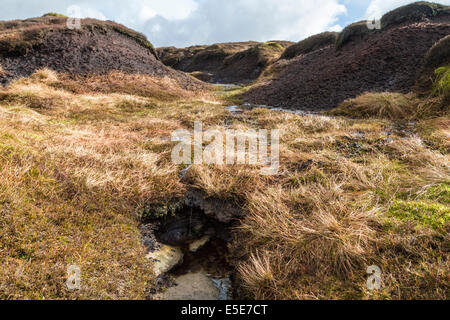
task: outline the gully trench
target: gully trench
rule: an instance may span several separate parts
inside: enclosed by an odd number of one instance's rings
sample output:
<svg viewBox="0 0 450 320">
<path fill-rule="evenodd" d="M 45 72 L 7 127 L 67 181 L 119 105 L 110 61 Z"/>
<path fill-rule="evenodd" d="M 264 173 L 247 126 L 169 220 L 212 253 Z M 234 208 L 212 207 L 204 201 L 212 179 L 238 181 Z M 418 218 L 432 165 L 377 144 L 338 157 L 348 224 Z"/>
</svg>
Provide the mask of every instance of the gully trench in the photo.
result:
<svg viewBox="0 0 450 320">
<path fill-rule="evenodd" d="M 222 205 L 218 202 L 213 204 L 198 197 L 197 193 L 192 193 L 186 199 L 183 207 L 179 209 L 172 215 L 144 223 L 141 227 L 141 232 L 143 236 L 143 241 L 149 251 L 147 258 L 153 261 L 153 271 L 157 278 L 156 288 L 151 292 L 151 299 L 162 300 L 231 300 L 237 295 L 233 285 L 234 269 L 229 263 L 228 245 L 232 242 L 231 230 L 233 226 L 233 219 L 238 209 L 223 215 L 223 211 L 230 211 L 231 206 Z M 218 210 L 221 206 L 222 215 L 210 215 L 214 210 Z"/>
<path fill-rule="evenodd" d="M 157 278 L 157 286 L 151 293 L 151 299 L 162 300 L 230 300 L 240 295 L 234 284 L 234 275 L 235 271 L 230 262 L 228 246 L 232 240 L 231 230 L 234 222 L 241 215 L 240 210 L 236 205 L 219 201 L 213 199 L 205 200 L 204 195 L 194 191 L 187 196 L 184 206 L 176 211 L 174 215 L 151 221 L 141 226 L 143 241 L 149 251 L 147 258 L 153 261 L 155 274 Z M 230 106 L 226 108 L 232 118 L 241 117 L 245 111 L 255 108 L 262 108 L 303 115 L 314 115 L 301 111 L 294 111 L 259 105 L 244 104 L 237 106 Z M 235 85 L 224 85 L 220 87 L 224 91 L 234 89 Z M 180 178 L 183 179 L 190 167 L 180 172 Z"/>
</svg>

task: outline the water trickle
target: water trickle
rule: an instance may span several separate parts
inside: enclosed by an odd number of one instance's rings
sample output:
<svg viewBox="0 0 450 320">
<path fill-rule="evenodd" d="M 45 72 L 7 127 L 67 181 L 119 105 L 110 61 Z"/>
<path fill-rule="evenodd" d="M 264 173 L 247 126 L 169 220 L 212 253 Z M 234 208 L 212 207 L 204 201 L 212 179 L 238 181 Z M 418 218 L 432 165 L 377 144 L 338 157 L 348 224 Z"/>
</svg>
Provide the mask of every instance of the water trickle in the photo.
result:
<svg viewBox="0 0 450 320">
<path fill-rule="evenodd" d="M 158 243 L 148 257 L 153 260 L 157 272 L 159 281 L 165 289 L 154 292 L 153 298 L 161 300 L 228 300 L 233 298 L 232 276 L 234 271 L 227 261 L 228 251 L 228 244 L 231 238 L 229 224 L 221 223 L 208 216 L 199 208 L 186 206 L 173 217 L 167 217 L 158 223 L 157 227 L 153 226 L 154 241 Z"/>
<path fill-rule="evenodd" d="M 250 110 L 258 108 L 268 109 L 268 110 L 281 112 L 299 115 L 308 116 L 316 116 L 320 113 L 316 112 L 314 112 L 299 110 L 295 110 L 287 109 L 276 107 L 264 105 L 259 105 L 247 103 L 245 103 L 241 105 L 232 105 L 225 108 L 230 112 L 230 113 L 235 115 L 241 113 L 242 113 L 247 110 Z"/>
</svg>

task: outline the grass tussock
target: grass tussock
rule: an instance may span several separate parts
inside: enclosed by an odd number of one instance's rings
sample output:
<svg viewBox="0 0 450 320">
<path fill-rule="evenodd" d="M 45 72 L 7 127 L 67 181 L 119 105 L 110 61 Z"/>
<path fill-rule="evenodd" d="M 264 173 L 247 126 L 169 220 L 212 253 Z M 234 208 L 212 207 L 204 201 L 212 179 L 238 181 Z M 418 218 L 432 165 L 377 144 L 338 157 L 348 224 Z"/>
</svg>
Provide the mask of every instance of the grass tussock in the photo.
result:
<svg viewBox="0 0 450 320">
<path fill-rule="evenodd" d="M 413 95 L 407 95 L 399 93 L 367 93 L 352 99 L 349 99 L 345 101 L 337 108 L 330 112 L 331 115 L 338 115 L 357 118 L 374 118 L 397 119 L 412 119 L 417 117 L 417 104 L 418 104 Z"/>
<path fill-rule="evenodd" d="M 57 74 L 53 71 L 48 69 L 42 69 L 37 71 L 28 78 L 20 79 L 10 86 L 8 91 L 10 94 L 15 91 L 25 93 L 29 91 L 21 89 L 25 87 L 31 88 L 45 84 L 48 90 L 43 90 L 42 96 L 44 96 L 46 91 L 49 91 L 51 97 L 55 94 L 60 96 L 73 94 L 77 95 L 116 94 L 132 95 L 138 97 L 144 97 L 160 101 L 172 102 L 182 98 L 189 99 L 195 97 L 203 96 L 206 99 L 211 99 L 210 95 L 206 92 L 191 90 L 187 88 L 183 88 L 177 80 L 166 77 L 156 77 L 147 75 L 135 74 L 130 74 L 119 72 L 113 72 L 103 75 L 93 75 L 87 76 L 77 75 Z"/>
<path fill-rule="evenodd" d="M 412 93 L 407 94 L 386 92 L 380 93 L 366 93 L 355 98 L 346 100 L 336 108 L 328 112 L 329 115 L 350 117 L 355 118 L 380 118 L 394 120 L 413 120 L 429 118 L 434 118 L 449 115 L 450 95 L 450 66 L 444 66 L 434 70 L 433 79 L 431 89 L 427 89 L 427 94 L 422 96 Z"/>
<path fill-rule="evenodd" d="M 1 65 L 0 66 L 0 78 L 6 76 L 7 75 L 7 71 L 6 73 L 5 71 Z"/>
</svg>

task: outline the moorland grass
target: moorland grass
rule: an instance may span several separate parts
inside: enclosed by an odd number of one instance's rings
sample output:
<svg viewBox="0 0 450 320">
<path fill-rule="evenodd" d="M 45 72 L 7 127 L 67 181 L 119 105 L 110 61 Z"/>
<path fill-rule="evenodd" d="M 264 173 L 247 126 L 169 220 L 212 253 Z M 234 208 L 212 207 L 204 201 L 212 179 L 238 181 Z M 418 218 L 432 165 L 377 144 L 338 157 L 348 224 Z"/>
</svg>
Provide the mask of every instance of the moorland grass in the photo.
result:
<svg viewBox="0 0 450 320">
<path fill-rule="evenodd" d="M 78 88 L 82 93 L 62 89 L 66 84 L 64 77 L 49 70 L 36 71 L 30 78 L 18 80 L 1 92 L 0 111 L 0 212 L 0 265 L 0 297 L 7 299 L 144 299 L 155 282 L 151 272 L 151 263 L 145 259 L 145 252 L 138 229 L 139 217 L 147 205 L 166 199 L 178 197 L 184 190 L 178 179 L 178 170 L 169 160 L 171 144 L 162 139 L 180 126 L 176 120 L 167 120 L 151 114 L 163 114 L 166 106 L 197 105 L 192 92 L 190 98 L 174 99 L 173 92 L 183 92 L 173 84 L 172 96 L 167 100 L 144 93 L 158 91 L 159 87 L 149 88 L 158 81 L 146 82 L 113 74 L 103 90 L 110 93 L 95 93 L 100 84 L 96 78 L 70 82 L 71 89 Z M 70 291 L 66 289 L 67 269 L 69 265 L 78 265 L 82 272 L 82 290 Z M 120 88 L 142 85 L 139 95 L 120 93 Z M 161 78 L 161 85 L 169 87 L 168 82 Z M 154 152 L 158 145 L 167 146 Z M 116 85 L 110 89 L 111 81 Z"/>
<path fill-rule="evenodd" d="M 416 121 L 414 134 L 396 130 L 397 118 L 348 119 L 317 115 L 297 115 L 259 108 L 244 110 L 241 116 L 231 117 L 225 107 L 232 99 L 233 91 L 226 92 L 227 100 L 202 92 L 187 92 L 168 80 L 116 74 L 76 79 L 43 69 L 30 77 L 16 81 L 1 91 L 0 110 L 0 226 L 0 297 L 12 299 L 144 299 L 155 283 L 137 228 L 144 214 L 163 212 L 159 208 L 184 196 L 188 188 L 198 189 L 213 199 L 232 201 L 240 206 L 244 214 L 234 230 L 234 240 L 230 247 L 230 261 L 237 271 L 237 278 L 243 297 L 254 299 L 448 299 L 449 268 L 448 251 L 448 205 L 449 153 L 425 142 L 437 141 L 447 134 L 446 117 Z M 174 165 L 169 158 L 173 144 L 169 139 L 172 132 L 180 128 L 192 130 L 194 121 L 202 121 L 205 129 L 277 129 L 281 131 L 279 173 L 273 176 L 260 176 L 260 166 L 240 165 L 193 165 L 183 181 L 178 173 L 186 167 Z M 78 264 L 82 270 L 82 291 L 67 291 L 65 285 L 67 265 Z M 371 264 L 382 268 L 382 289 L 375 291 L 368 290 L 366 270 Z M 153 95 L 164 85 L 169 94 Z"/>
</svg>

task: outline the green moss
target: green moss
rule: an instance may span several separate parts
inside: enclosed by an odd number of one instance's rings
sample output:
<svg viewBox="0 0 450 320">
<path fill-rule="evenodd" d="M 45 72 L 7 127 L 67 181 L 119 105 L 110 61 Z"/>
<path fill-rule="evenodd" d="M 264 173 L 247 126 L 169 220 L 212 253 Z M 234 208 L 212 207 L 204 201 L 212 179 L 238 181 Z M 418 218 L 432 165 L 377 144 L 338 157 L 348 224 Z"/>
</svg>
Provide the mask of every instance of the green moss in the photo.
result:
<svg viewBox="0 0 450 320">
<path fill-rule="evenodd" d="M 282 50 L 284 50 L 284 48 L 280 43 L 274 42 L 267 42 L 265 43 L 264 44 L 264 45 L 276 48 Z"/>
<path fill-rule="evenodd" d="M 177 199 L 164 203 L 158 203 L 152 204 L 145 208 L 141 213 L 141 220 L 153 220 L 175 215 L 175 213 L 183 207 L 184 203 L 184 199 Z"/>
<path fill-rule="evenodd" d="M 441 130 L 439 125 L 440 119 L 434 119 L 422 121 L 417 124 L 417 132 L 429 149 L 434 150 L 439 150 L 442 154 L 446 154 L 450 153 L 450 148 L 447 144 L 448 138 L 446 134 Z"/>
<path fill-rule="evenodd" d="M 435 74 L 437 78 L 434 85 L 433 92 L 434 95 L 441 95 L 448 94 L 449 91 L 450 93 L 450 65 L 443 67 L 441 67 L 435 70 Z"/>
<path fill-rule="evenodd" d="M 442 204 L 449 205 L 450 205 L 450 181 L 430 187 L 427 191 L 421 198 L 424 199 L 436 201 Z"/>
<path fill-rule="evenodd" d="M 389 214 L 401 220 L 412 220 L 417 222 L 422 225 L 426 225 L 436 229 L 442 229 L 450 219 L 450 208 L 449 206 L 438 203 L 426 201 L 413 201 L 395 200 L 389 209 Z"/>
<path fill-rule="evenodd" d="M 217 93 L 219 97 L 228 103 L 228 104 L 239 105 L 243 104 L 242 94 L 249 90 L 250 87 L 233 86 L 229 88 L 225 87 L 219 88 L 217 89 L 218 93 Z"/>
<path fill-rule="evenodd" d="M 48 16 L 60 17 L 64 17 L 67 18 L 67 16 L 63 14 L 51 12 L 49 13 L 47 13 L 43 15 L 43 17 Z"/>
<path fill-rule="evenodd" d="M 116 107 L 120 109 L 121 111 L 129 113 L 138 113 L 144 109 L 151 109 L 155 107 L 155 105 L 147 102 L 142 102 L 133 100 L 129 100 L 125 99 L 116 104 Z"/>
</svg>

